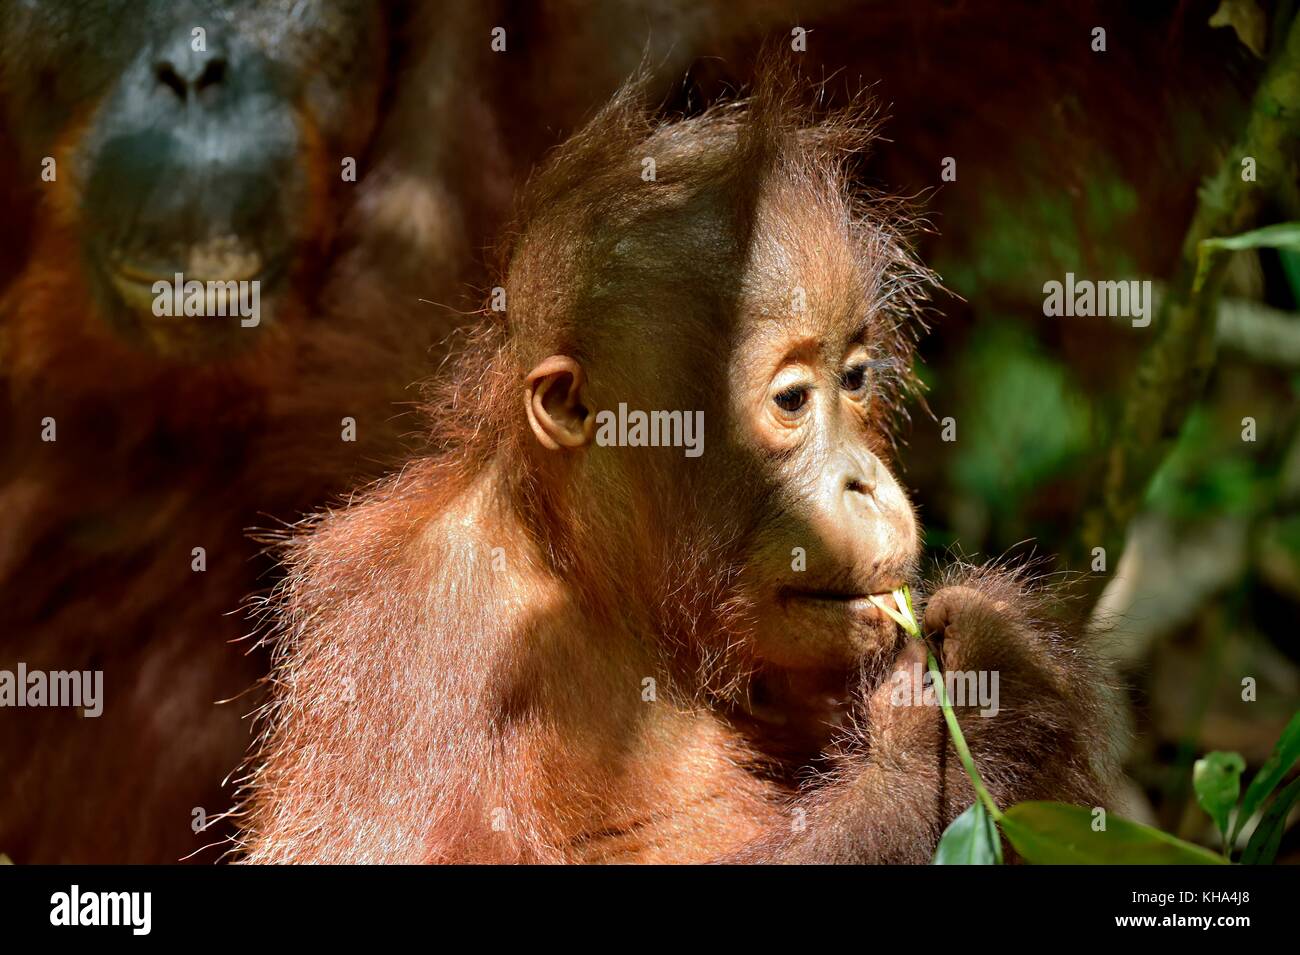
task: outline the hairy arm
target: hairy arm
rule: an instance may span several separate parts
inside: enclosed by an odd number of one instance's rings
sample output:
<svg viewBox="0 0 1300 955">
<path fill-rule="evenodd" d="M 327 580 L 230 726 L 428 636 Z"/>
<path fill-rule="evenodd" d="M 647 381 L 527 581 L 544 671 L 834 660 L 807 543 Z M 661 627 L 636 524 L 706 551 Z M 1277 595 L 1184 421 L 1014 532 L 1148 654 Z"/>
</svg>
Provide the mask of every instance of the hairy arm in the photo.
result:
<svg viewBox="0 0 1300 955">
<path fill-rule="evenodd" d="M 1051 799 L 1096 806 L 1104 801 L 1111 730 L 1101 695 L 1104 674 L 1080 642 L 1045 623 L 1038 613 L 1038 601 L 1017 575 L 981 570 L 938 590 L 925 607 L 924 626 L 942 670 L 980 673 L 991 690 L 996 675 L 996 712 L 971 700 L 955 709 L 978 768 L 994 799 L 1002 806 L 1029 799 Z M 860 740 L 841 758 L 833 775 L 797 802 L 802 825 L 767 834 L 739 854 L 744 861 L 848 863 L 923 863 L 929 860 L 944 828 L 976 798 L 949 738 L 940 708 L 922 703 L 914 680 L 925 668 L 924 646 L 910 640 L 887 677 L 865 700 L 860 715 Z"/>
</svg>

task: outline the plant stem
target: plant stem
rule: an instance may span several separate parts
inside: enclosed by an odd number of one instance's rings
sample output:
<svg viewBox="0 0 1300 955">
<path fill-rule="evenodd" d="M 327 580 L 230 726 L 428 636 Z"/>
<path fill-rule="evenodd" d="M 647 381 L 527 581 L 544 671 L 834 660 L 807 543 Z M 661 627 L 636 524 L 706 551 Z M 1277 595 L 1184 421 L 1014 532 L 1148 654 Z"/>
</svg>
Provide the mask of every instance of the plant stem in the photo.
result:
<svg viewBox="0 0 1300 955">
<path fill-rule="evenodd" d="M 994 820 L 999 821 L 1003 815 L 983 783 L 946 692 L 945 681 L 932 651 L 927 648 L 927 664 L 946 722 L 960 761 L 978 797 Z"/>
<path fill-rule="evenodd" d="M 946 692 L 946 683 L 932 651 L 927 647 L 927 666 L 951 736 L 961 763 L 977 795 L 996 823 L 1003 815 L 983 783 Z M 910 587 L 905 586 L 893 592 L 896 607 L 892 609 L 872 596 L 872 602 L 894 620 L 913 638 L 925 642 L 911 602 Z"/>
</svg>

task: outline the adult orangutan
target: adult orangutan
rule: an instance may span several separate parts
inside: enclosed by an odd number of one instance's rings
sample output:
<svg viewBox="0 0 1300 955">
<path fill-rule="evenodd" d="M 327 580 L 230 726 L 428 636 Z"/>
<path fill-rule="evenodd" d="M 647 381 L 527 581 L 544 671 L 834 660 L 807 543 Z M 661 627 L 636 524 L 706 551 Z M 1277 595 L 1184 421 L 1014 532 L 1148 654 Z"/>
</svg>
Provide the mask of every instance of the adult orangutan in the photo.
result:
<svg viewBox="0 0 1300 955">
<path fill-rule="evenodd" d="M 862 111 L 813 120 L 774 70 L 748 104 L 717 107 L 695 118 L 657 124 L 625 90 L 551 160 L 526 191 L 505 267 L 506 318 L 482 331 L 430 404 L 435 449 L 344 508 L 322 514 L 287 542 L 288 577 L 265 609 L 275 633 L 275 689 L 245 792 L 241 856 L 255 862 L 927 861 L 944 826 L 974 800 L 935 707 L 908 703 L 921 653 L 869 599 L 915 580 L 919 533 L 911 504 L 889 469 L 892 411 L 906 387 L 925 273 L 909 255 L 898 205 L 848 194 L 843 165 L 871 139 Z M 923 618 L 947 669 L 999 674 L 997 715 L 959 710 L 977 764 L 998 801 L 1050 798 L 1093 804 L 1103 799 L 1105 722 L 1087 649 L 1047 624 L 1020 576 L 958 567 L 928 599 Z M 683 448 L 687 420 L 703 412 L 703 441 Z"/>
<path fill-rule="evenodd" d="M 0 708 L 0 850 L 18 862 L 171 862 L 224 837 L 220 826 L 204 829 L 231 802 L 221 778 L 247 749 L 249 697 L 218 706 L 249 691 L 266 672 L 266 658 L 236 644 L 246 631 L 238 609 L 271 569 L 247 529 L 297 517 L 391 461 L 410 428 L 400 417 L 410 382 L 427 373 L 430 347 L 449 331 L 447 305 L 466 279 L 505 185 L 489 94 L 476 61 L 491 55 L 486 7 L 474 2 L 420 6 L 340 0 L 303 4 L 267 0 L 74 4 L 33 0 L 0 8 L 0 191 L 17 193 L 0 260 L 0 671 L 102 674 L 102 714 L 45 706 Z M 189 281 L 245 288 L 256 313 L 177 314 L 156 290 L 179 274 Z"/>
</svg>

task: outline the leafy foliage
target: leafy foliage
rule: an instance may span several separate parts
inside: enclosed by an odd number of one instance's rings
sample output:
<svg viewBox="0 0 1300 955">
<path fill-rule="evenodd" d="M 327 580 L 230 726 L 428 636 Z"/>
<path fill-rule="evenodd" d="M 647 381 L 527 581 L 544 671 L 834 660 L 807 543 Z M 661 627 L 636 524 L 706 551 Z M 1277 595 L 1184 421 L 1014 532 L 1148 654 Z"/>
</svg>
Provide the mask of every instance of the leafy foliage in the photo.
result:
<svg viewBox="0 0 1300 955">
<path fill-rule="evenodd" d="M 1003 862 L 1002 846 L 997 828 L 981 801 L 977 801 L 951 823 L 942 837 L 932 862 L 936 865 L 997 865 Z"/>
<path fill-rule="evenodd" d="M 1106 810 L 1046 801 L 1021 802 L 1001 811 L 983 783 L 950 702 L 942 688 L 945 684 L 932 652 L 927 654 L 927 661 L 952 740 L 978 800 L 947 827 L 937 847 L 932 864 L 1000 864 L 1002 856 L 998 831 L 1003 832 L 1025 862 L 1040 864 L 1228 864 L 1237 831 L 1300 759 L 1300 711 L 1292 718 L 1270 757 L 1252 782 L 1237 812 L 1237 821 L 1229 838 L 1229 820 L 1239 795 L 1245 761 L 1239 753 L 1213 752 L 1197 762 L 1193 774 L 1198 803 L 1210 814 L 1225 837 L 1223 856 L 1154 828 L 1117 817 L 1108 817 Z M 1243 861 L 1266 864 L 1275 857 L 1290 807 L 1300 798 L 1299 779 L 1286 788 L 1263 818 Z M 894 591 L 895 608 L 873 597 L 872 601 L 915 639 L 923 639 L 907 587 Z"/>
<path fill-rule="evenodd" d="M 1009 840 L 1026 862 L 1037 864 L 1227 864 L 1225 859 L 1201 847 L 1178 839 L 1157 829 L 1117 817 L 1106 818 L 1104 811 L 1056 802 L 1024 802 L 1012 806 L 1003 814 L 1000 823 Z"/>
<path fill-rule="evenodd" d="M 1212 817 L 1226 842 L 1228 835 L 1229 816 L 1239 797 L 1241 776 L 1245 769 L 1245 762 L 1240 754 L 1233 752 L 1212 752 L 1195 763 L 1193 773 L 1193 783 L 1199 805 Z"/>
</svg>

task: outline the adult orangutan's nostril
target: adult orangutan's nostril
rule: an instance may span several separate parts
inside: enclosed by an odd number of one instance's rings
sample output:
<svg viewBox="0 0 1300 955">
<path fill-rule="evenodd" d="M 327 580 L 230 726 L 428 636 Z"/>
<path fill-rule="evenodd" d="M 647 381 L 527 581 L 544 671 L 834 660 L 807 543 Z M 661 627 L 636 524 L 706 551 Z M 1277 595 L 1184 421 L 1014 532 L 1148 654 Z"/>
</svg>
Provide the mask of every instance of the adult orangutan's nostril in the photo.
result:
<svg viewBox="0 0 1300 955">
<path fill-rule="evenodd" d="M 208 61 L 195 84 L 196 90 L 200 92 L 208 88 L 223 83 L 226 74 L 227 66 L 225 59 L 216 58 Z"/>
<path fill-rule="evenodd" d="M 180 100 L 185 101 L 187 94 L 187 86 L 170 63 L 161 63 L 156 66 L 155 71 L 156 78 L 160 85 L 164 86 L 171 90 Z"/>
</svg>

